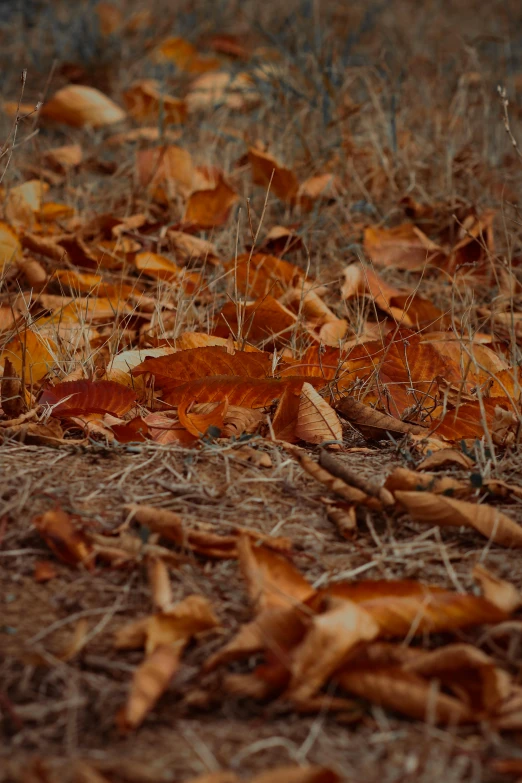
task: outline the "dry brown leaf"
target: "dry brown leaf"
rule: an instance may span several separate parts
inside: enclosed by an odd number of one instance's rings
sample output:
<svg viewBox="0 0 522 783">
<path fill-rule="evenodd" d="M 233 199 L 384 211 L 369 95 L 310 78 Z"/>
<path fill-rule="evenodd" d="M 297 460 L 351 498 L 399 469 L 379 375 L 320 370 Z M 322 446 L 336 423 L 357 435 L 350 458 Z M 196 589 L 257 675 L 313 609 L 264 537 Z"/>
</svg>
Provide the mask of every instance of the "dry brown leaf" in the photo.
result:
<svg viewBox="0 0 522 783">
<path fill-rule="evenodd" d="M 392 494 L 402 490 L 407 491 L 426 491 L 438 494 L 449 494 L 453 496 L 468 496 L 472 493 L 473 489 L 472 485 L 448 476 L 439 476 L 435 474 L 423 473 L 401 467 L 396 467 L 386 479 L 385 486 Z"/>
<path fill-rule="evenodd" d="M 130 115 L 139 122 L 162 122 L 163 126 L 175 125 L 185 122 L 187 117 L 187 105 L 185 100 L 174 97 L 165 93 L 160 83 L 154 79 L 144 79 L 133 82 L 123 95 L 125 104 Z M 129 139 L 129 133 L 126 140 L 133 140 L 140 135 L 136 133 L 134 138 Z M 148 133 L 146 140 L 154 140 Z"/>
<path fill-rule="evenodd" d="M 294 172 L 285 167 L 277 161 L 274 157 L 255 148 L 250 148 L 248 152 L 248 159 L 252 169 L 252 177 L 254 184 L 260 185 L 267 189 L 270 185 L 270 191 L 278 198 L 286 203 L 291 203 L 296 199 L 299 188 L 299 184 Z"/>
<path fill-rule="evenodd" d="M 221 226 L 227 222 L 232 208 L 238 200 L 238 196 L 234 189 L 230 186 L 222 174 L 218 173 L 211 187 L 194 190 L 191 194 L 187 202 L 183 220 L 186 225 L 192 228 L 203 229 L 208 229 Z"/>
<path fill-rule="evenodd" d="M 378 636 L 380 629 L 378 625 L 362 606 L 349 601 L 329 599 L 321 613 L 315 616 L 305 638 L 295 651 L 292 658 L 291 669 L 292 676 L 288 691 L 292 699 L 305 701 L 316 693 L 330 677 L 347 659 L 351 651 L 361 643 L 371 641 Z"/>
<path fill-rule="evenodd" d="M 399 666 L 349 665 L 345 669 L 337 673 L 336 678 L 342 688 L 350 693 L 366 699 L 370 702 L 422 721 L 453 725 L 461 723 L 473 723 L 477 718 L 472 710 L 456 698 L 437 691 L 429 681 L 412 672 L 405 672 Z"/>
<path fill-rule="evenodd" d="M 81 127 L 89 126 L 94 127 L 100 127 L 122 121 L 126 116 L 124 111 L 100 91 L 90 86 L 71 84 L 61 89 L 47 102 L 43 106 L 41 110 L 41 116 L 70 126 Z"/>
<path fill-rule="evenodd" d="M 33 524 L 49 547 L 59 559 L 70 565 L 76 565 L 81 564 L 89 570 L 93 569 L 92 549 L 87 538 L 79 529 L 74 526 L 70 516 L 61 509 L 57 508 L 47 511 L 43 515 L 32 518 Z"/>
<path fill-rule="evenodd" d="M 13 229 L 8 225 L 6 223 L 0 222 L 0 273 L 5 273 L 8 266 L 18 260 L 21 254 L 21 245 L 17 235 Z"/>
<path fill-rule="evenodd" d="M 224 419 L 228 410 L 228 399 L 218 402 L 207 403 L 203 406 L 194 406 L 190 412 L 188 408 L 191 404 L 186 401 L 179 405 L 177 410 L 180 423 L 193 435 L 198 438 L 203 437 L 210 428 L 215 428 L 221 432 L 224 425 Z M 200 410 L 202 407 L 206 410 Z"/>
<path fill-rule="evenodd" d="M 459 467 L 465 469 L 471 469 L 475 463 L 473 459 L 467 455 L 454 449 L 446 448 L 436 452 L 423 459 L 417 466 L 417 470 L 431 470 L 440 467 L 450 465 Z"/>
<path fill-rule="evenodd" d="M 473 570 L 473 577 L 479 583 L 485 598 L 500 609 L 510 614 L 522 605 L 522 597 L 520 592 L 512 583 L 498 577 L 485 568 L 482 564 L 478 563 Z"/>
<path fill-rule="evenodd" d="M 324 597 L 340 598 L 358 603 L 365 609 L 380 626 L 380 634 L 382 638 L 404 637 L 420 634 L 454 630 L 489 623 L 497 623 L 505 620 L 510 616 L 484 598 L 469 594 L 455 593 L 436 586 L 410 580 L 368 580 L 354 583 L 336 582 L 325 588 L 318 591 L 310 605 L 319 606 Z"/>
<path fill-rule="evenodd" d="M 121 731 L 128 731 L 136 728 L 141 724 L 148 713 L 155 705 L 168 686 L 178 668 L 183 646 L 177 648 L 166 645 L 157 647 L 136 670 L 134 674 L 130 693 L 126 704 L 119 712 L 116 720 Z"/>
<path fill-rule="evenodd" d="M 427 492 L 396 491 L 394 496 L 407 510 L 415 520 L 431 524 L 454 527 L 464 526 L 474 529 L 486 538 L 500 545 L 517 548 L 522 546 L 522 528 L 512 519 L 494 507 L 485 504 L 481 505 Z"/>
<path fill-rule="evenodd" d="M 302 388 L 295 430 L 296 437 L 309 443 L 318 444 L 329 440 L 342 441 L 343 436 L 342 427 L 338 417 L 333 409 L 318 393 L 310 383 L 305 382 Z"/>
<path fill-rule="evenodd" d="M 239 560 L 243 577 L 246 582 L 250 600 L 256 607 L 258 611 L 273 607 L 286 607 L 305 601 L 314 594 L 313 588 L 286 557 L 262 545 L 254 545 L 248 536 L 242 536 L 238 544 Z"/>
<path fill-rule="evenodd" d="M 376 410 L 350 397 L 344 397 L 335 406 L 337 411 L 360 431 L 366 438 L 379 440 L 386 439 L 391 435 L 395 437 L 408 434 L 423 435 L 428 435 L 428 430 L 423 427 L 405 422 Z"/>
<path fill-rule="evenodd" d="M 446 257 L 439 246 L 433 242 L 418 228 L 412 224 L 406 223 L 391 229 L 367 228 L 364 233 L 364 249 L 369 258 L 378 266 L 391 266 L 397 269 L 420 269 L 430 265 L 440 266 L 445 263 Z"/>
</svg>

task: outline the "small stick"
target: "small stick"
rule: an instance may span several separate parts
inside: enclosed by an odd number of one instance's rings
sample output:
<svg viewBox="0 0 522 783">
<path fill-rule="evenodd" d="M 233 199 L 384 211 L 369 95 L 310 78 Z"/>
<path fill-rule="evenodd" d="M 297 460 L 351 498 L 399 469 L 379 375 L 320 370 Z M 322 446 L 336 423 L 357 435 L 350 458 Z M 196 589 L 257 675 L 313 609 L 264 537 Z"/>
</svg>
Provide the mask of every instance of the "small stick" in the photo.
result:
<svg viewBox="0 0 522 783">
<path fill-rule="evenodd" d="M 319 464 L 329 472 L 351 486 L 359 489 L 366 494 L 379 499 L 384 507 L 393 506 L 395 502 L 392 494 L 383 487 L 378 486 L 374 481 L 366 479 L 353 471 L 325 450 L 321 450 L 319 457 Z"/>
</svg>

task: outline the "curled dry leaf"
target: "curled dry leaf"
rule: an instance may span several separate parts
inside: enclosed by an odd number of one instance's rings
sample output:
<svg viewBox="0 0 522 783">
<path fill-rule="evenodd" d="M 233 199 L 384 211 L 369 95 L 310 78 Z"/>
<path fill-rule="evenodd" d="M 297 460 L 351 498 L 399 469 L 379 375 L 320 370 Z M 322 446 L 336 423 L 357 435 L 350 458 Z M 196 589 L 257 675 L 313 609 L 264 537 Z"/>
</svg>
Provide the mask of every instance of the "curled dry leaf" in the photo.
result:
<svg viewBox="0 0 522 783">
<path fill-rule="evenodd" d="M 41 116 L 70 126 L 81 127 L 89 126 L 94 127 L 99 127 L 116 123 L 126 118 L 125 112 L 116 104 L 99 90 L 85 85 L 71 84 L 59 90 L 41 109 Z"/>
<path fill-rule="evenodd" d="M 79 380 L 58 384 L 54 387 L 43 392 L 39 400 L 40 405 L 51 405 L 53 416 L 66 417 L 89 413 L 109 413 L 115 416 L 122 416 L 130 410 L 136 399 L 134 391 L 123 385 L 112 381 L 97 381 Z"/>
<path fill-rule="evenodd" d="M 165 645 L 155 649 L 136 670 L 133 676 L 130 693 L 126 704 L 119 712 L 116 719 L 119 729 L 124 732 L 137 728 L 157 702 L 168 686 L 179 666 L 182 648 L 175 648 Z"/>
<path fill-rule="evenodd" d="M 394 581 L 378 580 L 368 580 L 355 583 L 337 582 L 317 592 L 312 605 L 318 605 L 324 597 L 339 598 L 360 604 L 378 624 L 380 629 L 379 636 L 385 638 L 402 637 L 453 630 L 489 623 L 497 623 L 506 619 L 509 615 L 482 597 L 466 594 L 455 593 L 438 587 L 409 580 Z"/>
<path fill-rule="evenodd" d="M 392 493 L 403 490 L 406 491 L 428 491 L 437 494 L 447 494 L 463 496 L 469 496 L 473 490 L 472 485 L 448 476 L 439 476 L 435 474 L 421 473 L 405 468 L 399 467 L 394 469 L 390 475 L 386 478 L 385 486 L 388 491 Z"/>
<path fill-rule="evenodd" d="M 472 710 L 458 699 L 438 691 L 431 682 L 412 672 L 405 672 L 399 666 L 349 665 L 337 674 L 336 678 L 341 687 L 350 693 L 378 705 L 419 720 L 451 725 L 474 722 L 476 717 Z"/>
<path fill-rule="evenodd" d="M 93 568 L 92 549 L 86 537 L 73 523 L 70 516 L 60 508 L 48 511 L 33 519 L 33 524 L 47 544 L 60 560 L 70 565 L 82 564 L 90 570 Z"/>
<path fill-rule="evenodd" d="M 131 649 L 144 646 L 148 656 L 135 672 L 126 704 L 119 713 L 117 720 L 119 727 L 123 730 L 133 729 L 140 725 L 147 714 L 154 706 L 167 687 L 178 668 L 182 653 L 191 638 L 201 632 L 216 627 L 218 622 L 208 601 L 201 596 L 193 595 L 170 607 L 164 611 L 125 626 L 116 634 L 115 645 L 117 649 Z"/>
<path fill-rule="evenodd" d="M 394 496 L 407 510 L 416 521 L 443 526 L 457 527 L 464 526 L 474 529 L 493 542 L 508 547 L 522 547 L 522 528 L 512 519 L 494 507 L 485 504 L 481 505 L 427 492 L 396 491 Z"/>
<path fill-rule="evenodd" d="M 187 548 L 204 557 L 219 559 L 229 559 L 238 557 L 238 540 L 243 535 L 250 537 L 253 541 L 263 541 L 266 546 L 272 549 L 287 552 L 291 550 L 291 542 L 288 538 L 267 536 L 257 531 L 236 526 L 228 535 L 220 535 L 208 530 L 190 528 L 183 524 L 181 517 L 174 512 L 145 505 L 129 505 L 128 508 L 136 521 L 168 540 L 182 547 Z"/>
<path fill-rule="evenodd" d="M 295 432 L 296 437 L 309 443 L 318 444 L 328 440 L 342 441 L 343 433 L 341 424 L 337 415 L 333 409 L 319 394 L 310 383 L 305 382 L 302 388 Z"/>
<path fill-rule="evenodd" d="M 390 435 L 395 437 L 408 434 L 427 435 L 429 431 L 423 427 L 405 422 L 376 410 L 350 397 L 344 397 L 335 406 L 340 415 L 357 428 L 367 438 L 376 440 L 387 439 Z"/>
<path fill-rule="evenodd" d="M 461 452 L 454 449 L 447 448 L 438 451 L 424 458 L 417 466 L 417 470 L 431 470 L 435 468 L 446 466 L 454 466 L 465 469 L 471 469 L 475 463 L 473 459 L 469 456 Z"/>
<path fill-rule="evenodd" d="M 512 583 L 498 577 L 485 568 L 482 564 L 478 563 L 473 570 L 473 577 L 479 583 L 485 598 L 500 609 L 510 614 L 522 605 L 522 596 L 520 592 Z"/>
</svg>

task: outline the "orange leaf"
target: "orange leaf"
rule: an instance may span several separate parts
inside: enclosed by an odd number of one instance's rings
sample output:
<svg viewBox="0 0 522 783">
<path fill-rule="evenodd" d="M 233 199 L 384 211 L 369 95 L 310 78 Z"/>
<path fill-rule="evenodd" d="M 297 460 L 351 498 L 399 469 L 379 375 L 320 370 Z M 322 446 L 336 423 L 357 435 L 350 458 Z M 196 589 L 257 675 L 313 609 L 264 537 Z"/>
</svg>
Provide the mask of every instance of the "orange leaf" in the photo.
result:
<svg viewBox="0 0 522 783">
<path fill-rule="evenodd" d="M 239 337 L 253 341 L 281 342 L 288 339 L 292 330 L 296 327 L 298 318 L 292 312 L 271 296 L 265 296 L 264 298 L 244 306 L 233 302 L 226 303 L 217 317 L 215 332 L 218 336 L 227 336 L 231 331 Z"/>
<path fill-rule="evenodd" d="M 92 571 L 93 566 L 92 557 L 92 548 L 83 534 L 73 524 L 69 515 L 61 509 L 57 509 L 46 511 L 43 515 L 33 518 L 33 524 L 47 544 L 60 560 L 70 565 L 81 563 Z"/>
<path fill-rule="evenodd" d="M 117 724 L 121 731 L 127 731 L 137 728 L 143 721 L 147 714 L 155 705 L 168 686 L 178 668 L 183 648 L 174 648 L 166 645 L 159 647 L 143 661 L 134 673 L 130 692 L 127 703 L 119 712 L 117 718 Z"/>
<path fill-rule="evenodd" d="M 25 384 L 30 385 L 37 383 L 46 375 L 55 363 L 53 354 L 56 349 L 55 343 L 28 329 L 10 340 L 5 346 L 0 358 L 0 365 L 2 365 L 7 357 L 12 363 L 15 373 L 20 377 L 24 376 Z"/>
<path fill-rule="evenodd" d="M 370 227 L 364 231 L 364 248 L 366 253 L 373 262 L 379 266 L 390 266 L 396 269 L 422 269 L 428 265 L 440 266 L 446 261 L 446 257 L 438 246 L 430 240 L 422 231 L 412 224 L 406 223 L 390 229 Z"/>
<path fill-rule="evenodd" d="M 191 156 L 189 152 L 175 145 L 156 147 L 137 151 L 136 157 L 138 178 L 141 186 L 150 189 L 153 198 L 161 203 L 167 203 L 180 195 L 185 198 L 191 193 L 194 183 L 195 171 Z"/>
<path fill-rule="evenodd" d="M 487 623 L 501 622 L 507 618 L 507 614 L 485 599 L 474 595 L 454 593 L 439 587 L 408 580 L 396 581 L 368 580 L 356 583 L 335 583 L 324 589 L 319 591 L 314 600 L 315 605 L 325 596 L 345 599 L 360 604 L 379 625 L 381 637 L 404 637 L 410 634 L 434 633 L 459 629 Z M 402 495 L 407 494 L 429 494 L 427 493 L 397 493 Z"/>
<path fill-rule="evenodd" d="M 331 599 L 325 611 L 315 616 L 305 637 L 292 656 L 291 669 L 292 678 L 289 687 L 289 693 L 295 701 L 306 700 L 315 694 L 346 659 L 350 652 L 361 642 L 367 642 L 376 638 L 380 630 L 379 626 L 368 612 L 359 604 L 344 600 Z"/>
<path fill-rule="evenodd" d="M 208 378 L 201 378 L 172 388 L 164 386 L 163 401 L 170 405 L 182 405 L 186 402 L 208 402 L 221 401 L 226 397 L 231 405 L 249 408 L 262 408 L 270 405 L 280 397 L 287 388 L 297 396 L 302 389 L 303 379 L 297 378 L 287 378 L 283 380 L 271 379 L 259 379 L 240 376 L 216 376 Z"/>
<path fill-rule="evenodd" d="M 166 356 L 154 358 L 147 358 L 132 370 L 132 375 L 139 375 L 145 373 L 152 373 L 156 378 L 156 385 L 160 387 L 175 379 L 183 383 L 187 381 L 219 375 L 228 375 L 243 376 L 253 378 L 265 378 L 271 375 L 273 356 L 266 352 L 252 352 L 240 351 L 230 354 L 222 346 L 209 346 L 180 351 Z"/>
<path fill-rule="evenodd" d="M 394 496 L 406 508 L 413 518 L 419 521 L 442 526 L 464 526 L 475 529 L 485 537 L 498 544 L 509 547 L 518 548 L 522 547 L 522 528 L 512 519 L 494 507 L 485 504 L 481 505 L 427 492 L 419 492 L 397 491 Z"/>
<path fill-rule="evenodd" d="M 99 127 L 115 123 L 125 119 L 125 112 L 111 100 L 97 89 L 85 85 L 71 84 L 59 90 L 43 107 L 41 111 L 41 116 L 75 127 Z"/>
<path fill-rule="evenodd" d="M 254 183 L 262 186 L 267 189 L 271 181 L 270 191 L 281 200 L 286 203 L 292 203 L 295 199 L 297 195 L 299 187 L 298 181 L 294 173 L 289 169 L 280 164 L 274 157 L 251 147 L 248 151 L 248 159 L 252 169 L 252 178 Z"/>
<path fill-rule="evenodd" d="M 17 236 L 13 229 L 9 227 L 6 223 L 0 222 L 0 273 L 11 263 L 15 262 L 21 254 L 21 246 Z"/>
<path fill-rule="evenodd" d="M 165 94 L 160 83 L 154 79 L 142 79 L 132 83 L 128 90 L 123 94 L 125 104 L 130 115 L 139 122 L 161 122 L 165 126 L 185 123 L 187 116 L 187 106 L 185 100 Z"/>
<path fill-rule="evenodd" d="M 424 409 L 433 407 L 433 399 L 437 390 L 437 376 L 443 376 L 445 371 L 445 362 L 433 346 L 422 343 L 419 336 L 407 332 L 399 332 L 387 339 L 382 360 L 375 361 L 380 382 L 384 385 L 389 400 L 388 405 L 390 414 L 400 419 L 407 409 L 413 408 L 417 413 Z M 382 403 L 386 405 L 386 399 Z"/>
<path fill-rule="evenodd" d="M 213 187 L 194 191 L 189 197 L 183 219 L 185 224 L 202 229 L 208 229 L 223 225 L 228 219 L 232 207 L 238 200 L 238 195 L 227 182 L 223 175 L 219 174 Z"/>
<path fill-rule="evenodd" d="M 291 563 L 286 557 L 264 546 L 253 545 L 249 536 L 243 536 L 240 540 L 238 545 L 240 565 L 243 577 L 247 584 L 247 588 L 251 602 L 256 605 L 257 611 L 272 607 L 289 607 L 296 603 L 304 602 L 313 595 L 315 591 L 309 583 Z"/>
<path fill-rule="evenodd" d="M 407 423 L 369 407 L 351 397 L 343 397 L 336 405 L 336 410 L 359 430 L 365 438 L 379 440 L 386 439 L 390 436 L 410 434 L 427 435 L 429 431 L 425 428 L 417 425 Z"/>
<path fill-rule="evenodd" d="M 88 413 L 110 413 L 116 416 L 121 416 L 128 412 L 136 400 L 136 395 L 132 390 L 125 386 L 112 381 L 96 381 L 81 380 L 61 383 L 50 389 L 44 390 L 39 400 L 39 404 L 53 406 L 53 416 L 66 417 Z"/>
<path fill-rule="evenodd" d="M 204 435 L 210 427 L 216 427 L 220 432 L 223 428 L 224 418 L 228 409 L 228 399 L 220 402 L 206 404 L 212 406 L 212 410 L 205 412 L 187 412 L 187 408 L 191 403 L 184 401 L 178 408 L 178 415 L 180 423 L 193 435 L 198 438 Z"/>
<path fill-rule="evenodd" d="M 433 721 L 437 724 L 455 724 L 472 722 L 476 719 L 472 711 L 457 698 L 436 691 L 431 682 L 412 672 L 406 672 L 398 666 L 383 665 L 379 666 L 371 663 L 364 665 L 351 664 L 335 675 L 340 685 L 349 692 L 371 702 L 419 720 Z"/>
<path fill-rule="evenodd" d="M 302 269 L 288 262 L 271 255 L 256 253 L 251 256 L 247 254 L 241 255 L 225 264 L 229 277 L 234 289 L 237 285 L 238 293 L 251 297 L 255 296 L 262 297 L 270 293 L 275 297 L 281 296 L 291 284 L 298 285 L 298 281 L 305 279 L 305 274 Z M 313 282 L 308 278 L 308 285 Z"/>
<path fill-rule="evenodd" d="M 165 445 L 176 443 L 187 446 L 191 446 L 195 443 L 196 439 L 193 435 L 189 433 L 177 419 L 173 419 L 161 413 L 154 413 L 145 417 L 144 421 L 149 429 L 149 434 L 152 440 L 156 442 Z"/>
</svg>

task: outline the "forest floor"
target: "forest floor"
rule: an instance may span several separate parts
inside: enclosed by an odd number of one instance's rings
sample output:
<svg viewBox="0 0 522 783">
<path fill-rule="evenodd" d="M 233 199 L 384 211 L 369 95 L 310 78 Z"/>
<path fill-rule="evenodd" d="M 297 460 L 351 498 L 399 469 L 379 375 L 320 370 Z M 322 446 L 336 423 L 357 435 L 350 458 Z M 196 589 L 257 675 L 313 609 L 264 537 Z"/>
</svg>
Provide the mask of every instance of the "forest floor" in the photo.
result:
<svg viewBox="0 0 522 783">
<path fill-rule="evenodd" d="M 219 166 L 232 183 L 241 213 L 190 234 L 213 244 L 211 297 L 168 288 L 168 277 L 139 278 L 146 296 L 160 304 L 141 321 L 78 320 L 86 341 L 71 348 L 73 327 L 60 335 L 68 346 L 44 380 L 100 379 L 118 350 L 170 346 L 185 332 L 209 332 L 216 313 L 226 304 L 223 263 L 265 239 L 275 225 L 295 230 L 299 243 L 284 258 L 328 288 L 324 299 L 353 334 L 375 339 L 375 324 L 397 317 L 398 308 L 376 315 L 370 298 L 338 299 L 344 269 L 369 255 L 360 237 L 369 225 L 388 226 L 412 219 L 451 246 L 459 244 L 448 226 L 479 226 L 480 252 L 501 260 L 511 277 L 492 281 L 471 275 L 481 258 L 465 261 L 471 277 L 453 287 L 449 270 L 440 275 L 390 262 L 378 268 L 387 285 L 418 292 L 442 313 L 470 324 L 519 376 L 521 219 L 515 203 L 522 183 L 522 161 L 511 140 L 522 137 L 522 66 L 521 11 L 515 3 L 355 2 L 231 3 L 133 3 L 80 3 L 74 17 L 58 2 L 54 10 L 29 3 L 0 24 L 3 101 L 19 102 L 21 70 L 27 69 L 22 103 L 34 105 L 71 81 L 97 87 L 122 107 L 124 93 L 136 79 L 164 78 L 174 95 L 188 94 L 194 73 L 162 69 L 149 54 L 167 36 L 180 36 L 233 73 L 248 72 L 260 93 L 255 104 L 201 107 L 168 131 L 201 167 Z M 412 580 L 462 594 L 477 595 L 472 569 L 478 562 L 522 591 L 522 567 L 517 550 L 465 526 L 445 527 L 413 518 L 403 509 L 356 504 L 357 529 L 345 536 L 330 512 L 337 495 L 307 473 L 281 440 L 261 429 L 247 443 L 256 453 L 241 451 L 247 441 L 215 437 L 168 443 L 107 437 L 107 429 L 81 431 L 76 425 L 60 430 L 56 445 L 7 432 L 0 450 L 0 782 L 4 783 L 167 783 L 202 776 L 230 772 L 243 780 L 284 765 L 315 765 L 350 783 L 509 781 L 493 762 L 515 758 L 522 779 L 522 723 L 510 732 L 486 720 L 475 723 L 414 719 L 385 701 L 351 695 L 345 710 L 330 710 L 327 701 L 341 694 L 334 677 L 324 685 L 322 706 L 314 712 L 294 709 L 290 701 L 228 692 L 222 667 L 202 674 L 202 666 L 252 618 L 248 587 L 237 557 L 211 560 L 188 547 L 174 547 L 178 562 L 167 565 L 172 603 L 198 594 L 211 604 L 220 624 L 188 643 L 177 672 L 135 730 L 123 730 L 117 719 L 144 652 L 114 649 L 115 633 L 154 610 L 146 534 L 130 565 L 84 567 L 43 536 L 34 521 L 59 507 L 85 530 L 108 536 L 129 522 L 129 503 L 176 512 L 184 523 L 225 537 L 239 527 L 291 540 L 292 563 L 315 589 L 337 581 Z M 107 142 L 117 132 L 140 124 L 80 128 L 25 119 L 18 123 L 13 150 L 13 111 L 6 108 L 1 127 L 5 221 L 16 230 L 25 253 L 18 275 L 5 274 L 0 291 L 0 350 L 12 345 L 12 317 L 52 317 L 67 281 L 52 276 L 62 262 L 29 240 L 20 205 L 9 201 L 9 190 L 33 177 L 48 183 L 54 202 L 75 207 L 60 226 L 79 233 L 98 216 L 147 214 L 148 236 L 161 236 L 160 224 L 183 229 L 179 194 L 171 201 L 137 192 L 134 144 Z M 470 467 L 454 462 L 440 474 L 473 488 L 465 499 L 488 503 L 522 525 L 522 462 L 518 429 L 514 438 L 492 444 L 491 435 L 446 443 L 470 459 Z M 375 488 L 398 467 L 413 469 L 431 452 L 406 438 L 374 439 L 342 419 L 342 445 L 335 458 Z M 247 173 L 246 151 L 260 141 L 301 180 L 326 173 L 340 177 L 340 190 L 306 211 L 256 185 Z M 520 682 L 522 624 L 514 611 L 498 640 L 493 625 L 480 625 L 435 635 L 425 643 L 433 650 L 440 640 L 474 646 Z M 84 162 L 74 170 L 49 170 L 47 150 L 80 143 Z M 494 302 L 509 300 L 512 323 L 495 319 Z M 321 444 L 292 437 L 315 461 Z M 481 488 L 490 480 L 504 481 L 509 489 L 488 495 Z M 117 267 L 105 268 L 84 267 L 114 282 Z M 245 674 L 255 657 L 233 663 L 230 672 Z M 508 116 L 496 89 L 504 85 L 510 100 Z M 63 242 L 73 257 L 80 245 Z M 35 267 L 44 277 L 33 287 Z M 138 228 L 128 241 L 143 241 Z"/>
</svg>

